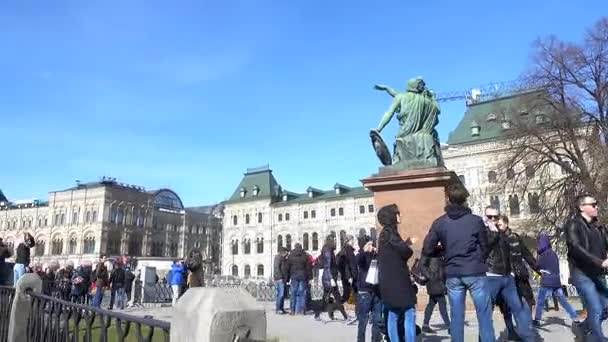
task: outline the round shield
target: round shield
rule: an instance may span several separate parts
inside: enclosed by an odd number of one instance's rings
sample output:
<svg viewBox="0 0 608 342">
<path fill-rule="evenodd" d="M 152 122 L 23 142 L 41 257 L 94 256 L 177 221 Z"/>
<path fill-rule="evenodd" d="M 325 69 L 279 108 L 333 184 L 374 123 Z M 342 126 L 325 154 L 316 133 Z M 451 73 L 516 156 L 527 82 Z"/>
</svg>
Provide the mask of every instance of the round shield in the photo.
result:
<svg viewBox="0 0 608 342">
<path fill-rule="evenodd" d="M 370 130 L 370 136 L 372 145 L 378 157 L 383 165 L 387 166 L 392 165 L 392 158 L 389 150 L 377 130 Z"/>
</svg>

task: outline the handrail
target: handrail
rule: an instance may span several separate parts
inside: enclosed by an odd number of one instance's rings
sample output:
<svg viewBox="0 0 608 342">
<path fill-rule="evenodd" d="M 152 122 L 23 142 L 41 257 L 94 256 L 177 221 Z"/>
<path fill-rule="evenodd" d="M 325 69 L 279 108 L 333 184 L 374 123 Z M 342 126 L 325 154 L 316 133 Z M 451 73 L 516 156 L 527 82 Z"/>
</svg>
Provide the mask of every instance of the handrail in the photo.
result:
<svg viewBox="0 0 608 342">
<path fill-rule="evenodd" d="M 169 330 L 171 325 L 170 322 L 126 314 L 124 313 L 107 310 L 87 305 L 80 304 L 67 301 L 32 291 L 31 289 L 24 291 L 30 296 L 43 299 L 46 301 L 61 304 L 82 310 L 86 310 L 121 320 L 146 325 L 165 330 Z"/>
</svg>

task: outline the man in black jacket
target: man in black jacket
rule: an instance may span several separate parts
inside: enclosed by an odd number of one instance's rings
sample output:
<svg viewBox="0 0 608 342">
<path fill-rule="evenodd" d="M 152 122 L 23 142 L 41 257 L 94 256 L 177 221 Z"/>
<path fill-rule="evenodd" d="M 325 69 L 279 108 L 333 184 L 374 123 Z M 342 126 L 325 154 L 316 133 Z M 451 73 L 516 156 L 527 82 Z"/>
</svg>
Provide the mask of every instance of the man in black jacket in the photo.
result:
<svg viewBox="0 0 608 342">
<path fill-rule="evenodd" d="M 360 239 L 359 244 L 360 248 L 359 253 L 356 258 L 358 269 L 356 282 L 357 288 L 357 314 L 358 325 L 357 342 L 365 342 L 365 334 L 369 319 L 369 314 L 372 313 L 372 327 L 371 342 L 379 342 L 381 338 L 380 326 L 382 318 L 382 307 L 377 282 L 377 277 L 374 284 L 367 282 L 367 275 L 373 261 L 376 265 L 375 270 L 377 276 L 377 256 L 376 250 L 370 237 L 365 236 Z"/>
<path fill-rule="evenodd" d="M 120 261 L 116 261 L 114 268 L 110 275 L 111 293 L 109 308 L 109 310 L 112 310 L 114 305 L 116 299 L 116 304 L 119 309 L 124 309 L 125 301 L 125 289 L 126 277 L 125 272 Z"/>
<path fill-rule="evenodd" d="M 598 203 L 596 199 L 588 194 L 577 197 L 577 205 L 578 213 L 569 220 L 565 227 L 568 260 L 572 279 L 577 290 L 586 305 L 588 312 L 585 326 L 590 330 L 594 341 L 603 341 L 604 337 L 601 327 L 601 321 L 602 311 L 608 307 L 608 290 L 603 280 L 608 266 L 608 235 L 605 228 L 597 222 L 598 210 Z"/>
<path fill-rule="evenodd" d="M 285 294 L 286 276 L 285 274 L 286 270 L 286 259 L 287 251 L 284 247 L 280 247 L 279 253 L 275 256 L 274 260 L 273 269 L 273 276 L 275 285 L 277 290 L 276 294 L 275 309 L 277 314 L 285 314 L 284 305 Z"/>
<path fill-rule="evenodd" d="M 441 242 L 445 249 L 445 263 L 446 285 L 452 314 L 450 329 L 453 342 L 464 342 L 465 299 L 467 290 L 470 292 L 475 306 L 479 324 L 480 342 L 496 341 L 492 319 L 492 310 L 490 294 L 487 288 L 487 283 L 485 258 L 487 254 L 487 233 L 481 218 L 472 214 L 471 210 L 466 205 L 468 193 L 461 184 L 449 185 L 447 190 L 448 204 L 445 209 L 446 213 L 434 221 L 425 239 L 422 254 L 427 257 L 433 254 L 437 245 Z"/>
<path fill-rule="evenodd" d="M 485 221 L 488 231 L 488 236 L 489 254 L 487 259 L 488 271 L 488 286 L 493 302 L 496 303 L 499 297 L 507 305 L 508 309 L 514 316 L 516 323 L 516 331 L 520 338 L 525 341 L 533 341 L 535 338 L 531 329 L 532 320 L 531 313 L 525 306 L 520 297 L 513 274 L 515 270 L 513 268 L 511 255 L 516 243 L 514 236 L 509 234 L 508 226 L 501 226 L 497 225 L 498 221 L 500 217 L 497 209 L 492 207 L 485 208 Z"/>
<path fill-rule="evenodd" d="M 305 306 L 306 296 L 306 284 L 312 277 L 312 266 L 306 252 L 302 249 L 302 245 L 300 243 L 296 243 L 294 248 L 290 253 L 287 259 L 287 265 L 286 280 L 290 281 L 291 287 L 290 305 L 291 309 L 291 314 L 304 314 L 306 310 Z"/>
<path fill-rule="evenodd" d="M 343 288 L 343 292 L 341 300 L 343 303 L 348 301 L 349 298 L 355 284 L 354 283 L 357 279 L 357 264 L 353 246 L 354 239 L 352 235 L 346 235 L 342 249 L 338 254 L 337 259 L 338 268 L 340 273 Z"/>
<path fill-rule="evenodd" d="M 14 269 L 14 280 L 13 284 L 16 285 L 18 280 L 26 273 L 26 268 L 29 267 L 30 261 L 30 248 L 35 247 L 34 237 L 28 233 L 24 233 L 23 242 L 20 243 L 17 248 Z"/>
</svg>

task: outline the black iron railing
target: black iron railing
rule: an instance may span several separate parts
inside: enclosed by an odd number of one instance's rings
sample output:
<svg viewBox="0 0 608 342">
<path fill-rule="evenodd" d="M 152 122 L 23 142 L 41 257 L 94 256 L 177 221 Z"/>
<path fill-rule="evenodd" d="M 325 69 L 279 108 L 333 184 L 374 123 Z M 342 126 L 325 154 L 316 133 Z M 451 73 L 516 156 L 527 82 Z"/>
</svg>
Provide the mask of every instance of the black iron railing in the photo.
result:
<svg viewBox="0 0 608 342">
<path fill-rule="evenodd" d="M 12 305 L 15 294 L 15 288 L 8 286 L 0 286 L 0 342 L 3 342 L 7 341 L 9 323 L 10 319 Z"/>
<path fill-rule="evenodd" d="M 28 342 L 77 342 L 81 341 L 88 342 L 98 341 L 103 342 L 168 342 L 170 337 L 170 322 L 150 319 L 73 303 L 30 291 L 28 293 L 31 297 L 31 310 L 28 321 Z"/>
</svg>

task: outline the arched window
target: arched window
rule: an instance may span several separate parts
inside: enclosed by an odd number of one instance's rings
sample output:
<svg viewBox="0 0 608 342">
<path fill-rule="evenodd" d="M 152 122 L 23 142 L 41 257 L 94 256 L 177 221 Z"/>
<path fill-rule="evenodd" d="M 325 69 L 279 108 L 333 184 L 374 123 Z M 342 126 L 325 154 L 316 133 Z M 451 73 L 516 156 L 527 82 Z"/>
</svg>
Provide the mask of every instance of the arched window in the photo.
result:
<svg viewBox="0 0 608 342">
<path fill-rule="evenodd" d="M 264 266 L 260 264 L 260 265 L 257 266 L 257 276 L 259 277 L 263 277 L 264 275 Z"/>
<path fill-rule="evenodd" d="M 251 242 L 249 238 L 243 240 L 244 248 L 244 254 L 250 254 L 251 252 Z"/>
<path fill-rule="evenodd" d="M 488 172 L 488 182 L 491 183 L 496 183 L 497 181 L 497 173 L 495 171 L 492 171 Z"/>
<path fill-rule="evenodd" d="M 139 231 L 135 231 L 137 232 L 132 232 L 129 236 L 128 248 L 128 252 L 130 256 L 141 256 L 142 254 L 142 245 L 143 237 L 141 232 Z"/>
<path fill-rule="evenodd" d="M 86 215 L 85 222 L 88 223 L 91 221 L 91 213 L 88 209 L 86 212 Z"/>
<path fill-rule="evenodd" d="M 308 233 L 304 233 L 303 236 L 303 248 L 304 250 L 308 250 L 309 248 L 309 235 Z"/>
<path fill-rule="evenodd" d="M 73 211 L 72 218 L 72 224 L 78 224 L 78 218 L 79 214 L 78 211 Z"/>
<path fill-rule="evenodd" d="M 77 254 L 77 240 L 76 236 L 71 236 L 69 241 L 68 252 L 69 255 L 73 255 Z"/>
<path fill-rule="evenodd" d="M 63 225 L 65 224 L 65 215 L 66 214 L 62 213 L 60 215 L 60 224 Z"/>
<path fill-rule="evenodd" d="M 516 216 L 520 214 L 520 209 L 519 200 L 517 195 L 509 195 L 509 201 L 510 211 L 512 216 Z"/>
<path fill-rule="evenodd" d="M 507 179 L 509 179 L 510 180 L 515 178 L 515 172 L 513 168 L 509 168 L 508 170 L 507 168 L 506 175 Z"/>
<path fill-rule="evenodd" d="M 246 214 L 245 217 L 245 224 L 249 224 L 250 222 L 250 218 L 249 214 Z"/>
<path fill-rule="evenodd" d="M 63 240 L 60 238 L 58 237 L 52 240 L 51 253 L 53 255 L 61 255 L 63 252 Z"/>
<path fill-rule="evenodd" d="M 96 222 L 97 220 L 97 211 L 95 210 L 93 210 L 92 215 L 91 222 Z"/>
<path fill-rule="evenodd" d="M 83 249 L 83 254 L 94 254 L 95 252 L 95 239 L 92 235 L 88 235 L 84 238 Z"/>
<path fill-rule="evenodd" d="M 120 255 L 121 253 L 121 241 L 122 233 L 117 231 L 113 232 L 108 233 L 107 244 L 106 252 L 111 255 Z"/>
<path fill-rule="evenodd" d="M 232 268 L 232 276 L 238 277 L 238 267 L 237 265 L 233 265 Z"/>
<path fill-rule="evenodd" d="M 139 208 L 133 208 L 132 213 L 131 220 L 130 224 L 134 226 L 138 225 L 137 224 L 140 213 L 140 212 Z"/>
<path fill-rule="evenodd" d="M 317 251 L 319 246 L 318 239 L 318 233 L 314 232 L 312 235 L 312 249 L 313 251 Z"/>
<path fill-rule="evenodd" d="M 286 234 L 285 238 L 285 242 L 287 250 L 291 250 L 292 248 L 291 242 L 292 244 L 291 236 L 290 234 Z"/>
<path fill-rule="evenodd" d="M 528 193 L 528 201 L 529 209 L 531 214 L 538 214 L 540 211 L 539 195 L 536 193 Z"/>
<path fill-rule="evenodd" d="M 234 255 L 238 255 L 238 247 L 239 243 L 238 240 L 233 240 L 232 243 L 232 254 Z"/>
<path fill-rule="evenodd" d="M 333 209 L 330 209 L 330 216 L 333 217 L 337 214 L 336 213 L 335 208 L 331 208 Z"/>
<path fill-rule="evenodd" d="M 116 223 L 120 225 L 121 225 L 125 222 L 123 222 L 124 218 L 124 208 L 118 208 L 117 212 Z"/>
<path fill-rule="evenodd" d="M 115 223 L 117 222 L 116 220 L 118 213 L 118 208 L 117 210 L 116 206 L 112 206 L 110 210 L 110 221 L 111 223 Z"/>
<path fill-rule="evenodd" d="M 280 252 L 283 247 L 283 239 L 282 235 L 278 235 L 277 238 L 277 253 Z"/>
<path fill-rule="evenodd" d="M 257 253 L 259 254 L 263 254 L 264 252 L 264 241 L 263 237 L 258 237 L 257 240 Z"/>
<path fill-rule="evenodd" d="M 535 174 L 535 167 L 531 165 L 527 165 L 525 169 L 526 176 L 529 180 L 530 179 L 534 178 Z"/>
<path fill-rule="evenodd" d="M 35 251 L 34 252 L 35 256 L 44 256 L 46 243 L 44 240 L 40 240 L 36 241 Z"/>
<path fill-rule="evenodd" d="M 249 278 L 251 275 L 251 269 L 249 265 L 245 265 L 244 268 L 244 278 Z"/>
<path fill-rule="evenodd" d="M 261 212 L 257 214 L 258 219 L 258 223 L 262 223 L 263 219 L 263 215 Z"/>
<path fill-rule="evenodd" d="M 141 208 L 139 215 L 137 225 L 140 227 L 144 227 L 145 223 L 145 216 L 146 214 L 144 210 L 142 209 Z"/>
<path fill-rule="evenodd" d="M 235 224 L 235 227 L 238 223 L 238 219 L 236 215 L 234 215 L 232 219 L 233 223 L 234 226 Z"/>
</svg>

